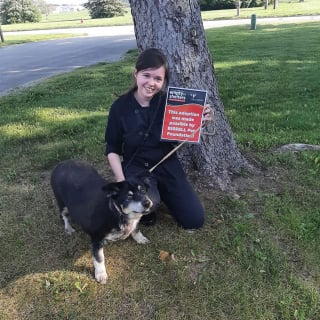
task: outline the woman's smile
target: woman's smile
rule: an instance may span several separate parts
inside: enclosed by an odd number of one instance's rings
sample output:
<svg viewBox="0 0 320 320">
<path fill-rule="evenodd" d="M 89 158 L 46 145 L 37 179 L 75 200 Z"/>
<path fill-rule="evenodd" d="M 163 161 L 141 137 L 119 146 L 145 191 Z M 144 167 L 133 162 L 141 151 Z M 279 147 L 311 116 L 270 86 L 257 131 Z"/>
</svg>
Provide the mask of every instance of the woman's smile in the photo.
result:
<svg viewBox="0 0 320 320">
<path fill-rule="evenodd" d="M 162 88 L 164 84 L 165 78 L 165 68 L 162 66 L 158 68 L 150 68 L 137 72 L 135 70 L 134 74 L 136 81 L 137 87 L 137 91 L 135 92 L 135 96 L 137 100 L 141 106 L 148 106 L 150 101 L 154 95 L 158 93 Z"/>
</svg>

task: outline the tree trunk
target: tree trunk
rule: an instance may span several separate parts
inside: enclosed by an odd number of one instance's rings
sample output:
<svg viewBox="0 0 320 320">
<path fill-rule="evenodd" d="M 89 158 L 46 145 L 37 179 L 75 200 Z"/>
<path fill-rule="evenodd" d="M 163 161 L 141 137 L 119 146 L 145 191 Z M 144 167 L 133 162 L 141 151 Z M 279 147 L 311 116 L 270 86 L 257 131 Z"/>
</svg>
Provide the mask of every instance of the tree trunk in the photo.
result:
<svg viewBox="0 0 320 320">
<path fill-rule="evenodd" d="M 4 38 L 1 26 L 1 23 L 0 26 L 0 38 L 1 42 L 4 42 Z"/>
<path fill-rule="evenodd" d="M 179 157 L 189 177 L 196 175 L 204 178 L 205 183 L 223 190 L 228 190 L 231 186 L 231 175 L 246 170 L 252 171 L 252 167 L 240 152 L 235 142 L 232 131 L 225 115 L 223 104 L 220 98 L 212 58 L 208 47 L 202 22 L 200 8 L 197 0 L 130 0 L 132 14 L 133 18 L 138 49 L 140 51 L 150 47 L 160 48 L 168 58 L 170 69 L 170 86 L 208 90 L 208 101 L 214 110 L 214 121 L 209 124 L 201 134 L 201 144 L 185 144 L 179 151 Z"/>
<path fill-rule="evenodd" d="M 236 0 L 235 4 L 237 11 L 237 16 L 241 16 L 240 15 L 241 1 L 240 0 Z"/>
<path fill-rule="evenodd" d="M 276 9 L 278 5 L 278 0 L 274 0 L 274 4 L 273 8 Z"/>
</svg>

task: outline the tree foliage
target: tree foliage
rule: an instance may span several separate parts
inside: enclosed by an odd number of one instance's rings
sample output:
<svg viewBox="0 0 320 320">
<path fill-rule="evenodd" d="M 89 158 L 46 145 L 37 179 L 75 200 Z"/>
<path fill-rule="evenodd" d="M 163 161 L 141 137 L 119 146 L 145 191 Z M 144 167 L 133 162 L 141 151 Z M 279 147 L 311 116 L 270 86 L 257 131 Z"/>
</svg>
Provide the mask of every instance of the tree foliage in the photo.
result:
<svg viewBox="0 0 320 320">
<path fill-rule="evenodd" d="M 205 11 L 208 10 L 232 9 L 236 8 L 235 7 L 235 0 L 198 0 L 201 10 Z M 266 0 L 241 0 L 241 7 L 252 7 L 263 6 L 265 1 Z"/>
<path fill-rule="evenodd" d="M 41 14 L 39 10 L 35 4 L 32 0 L 4 0 L 0 8 L 1 20 L 3 24 L 10 24 L 30 22 L 39 22 L 41 19 Z"/>
<path fill-rule="evenodd" d="M 33 0 L 33 1 L 35 5 L 40 11 L 43 14 L 47 14 L 49 10 L 50 7 L 52 7 L 52 5 L 46 4 L 48 3 L 44 0 Z"/>
<path fill-rule="evenodd" d="M 89 0 L 88 2 L 84 3 L 84 7 L 89 10 L 89 13 L 92 19 L 103 18 L 111 18 L 115 16 L 120 16 L 125 14 L 125 8 L 123 4 L 120 0 Z"/>
</svg>

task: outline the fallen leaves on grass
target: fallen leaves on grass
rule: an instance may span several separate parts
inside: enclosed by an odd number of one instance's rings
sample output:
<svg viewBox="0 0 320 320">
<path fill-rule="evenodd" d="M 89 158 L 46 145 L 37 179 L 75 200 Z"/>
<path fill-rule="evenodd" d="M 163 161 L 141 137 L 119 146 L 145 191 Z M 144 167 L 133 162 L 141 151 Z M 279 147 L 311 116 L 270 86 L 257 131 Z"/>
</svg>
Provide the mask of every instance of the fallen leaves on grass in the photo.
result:
<svg viewBox="0 0 320 320">
<path fill-rule="evenodd" d="M 159 255 L 159 259 L 163 262 L 167 262 L 176 260 L 175 259 L 175 258 L 174 254 L 170 254 L 169 252 L 162 250 L 160 250 Z"/>
</svg>

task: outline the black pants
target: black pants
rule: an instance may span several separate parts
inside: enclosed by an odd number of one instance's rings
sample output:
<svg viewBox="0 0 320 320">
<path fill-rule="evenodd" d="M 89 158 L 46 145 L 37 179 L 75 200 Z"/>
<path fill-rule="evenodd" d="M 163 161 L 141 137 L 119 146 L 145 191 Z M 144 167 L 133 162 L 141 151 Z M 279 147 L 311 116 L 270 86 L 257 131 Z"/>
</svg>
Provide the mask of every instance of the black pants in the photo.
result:
<svg viewBox="0 0 320 320">
<path fill-rule="evenodd" d="M 203 226 L 204 222 L 204 210 L 198 197 L 187 179 L 180 163 L 177 158 L 173 157 L 168 159 L 157 167 L 149 176 L 150 182 L 150 187 L 148 193 L 154 204 L 151 210 L 154 211 L 159 207 L 161 200 L 167 207 L 171 215 L 172 215 L 179 225 L 186 229 L 197 229 Z M 126 178 L 138 174 L 148 169 L 144 166 L 135 163 L 126 168 L 125 173 Z"/>
</svg>

